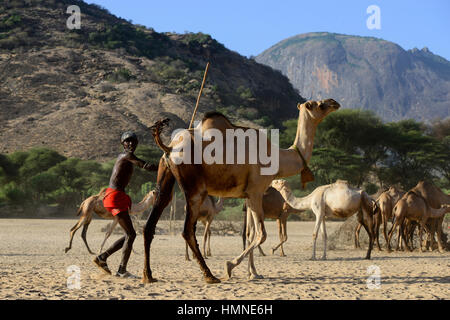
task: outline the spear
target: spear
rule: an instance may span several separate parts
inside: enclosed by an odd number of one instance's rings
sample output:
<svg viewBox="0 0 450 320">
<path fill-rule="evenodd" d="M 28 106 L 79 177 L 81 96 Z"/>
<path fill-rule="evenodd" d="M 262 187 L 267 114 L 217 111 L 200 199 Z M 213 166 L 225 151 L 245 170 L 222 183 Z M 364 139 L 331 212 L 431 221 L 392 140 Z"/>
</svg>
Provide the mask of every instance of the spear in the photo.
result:
<svg viewBox="0 0 450 320">
<path fill-rule="evenodd" d="M 202 83 L 197 99 L 196 106 L 195 106 L 193 114 L 189 125 L 189 129 L 191 129 L 193 124 L 194 120 L 198 107 L 199 103 L 203 88 L 205 83 L 208 70 L 209 66 L 209 61 L 206 66 Z"/>
</svg>

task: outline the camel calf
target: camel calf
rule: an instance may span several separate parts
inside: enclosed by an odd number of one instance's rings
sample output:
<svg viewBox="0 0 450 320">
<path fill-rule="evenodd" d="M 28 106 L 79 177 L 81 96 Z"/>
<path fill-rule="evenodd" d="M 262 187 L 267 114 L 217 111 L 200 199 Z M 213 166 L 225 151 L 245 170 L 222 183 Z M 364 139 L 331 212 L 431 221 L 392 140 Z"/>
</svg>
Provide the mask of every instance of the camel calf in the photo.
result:
<svg viewBox="0 0 450 320">
<path fill-rule="evenodd" d="M 393 232 L 397 228 L 402 237 L 407 249 L 411 252 L 411 248 L 409 247 L 403 227 L 405 220 L 418 222 L 419 226 L 419 235 L 420 251 L 423 252 L 423 246 L 422 237 L 424 228 L 430 235 L 431 233 L 426 224 L 429 218 L 438 219 L 450 211 L 450 205 L 444 203 L 438 210 L 430 207 L 424 197 L 413 191 L 408 191 L 398 202 L 395 206 L 393 212 L 395 221 L 389 234 L 388 241 L 388 250 L 391 251 L 390 242 Z M 438 236 L 438 243 L 439 251 L 444 252 L 441 238 Z"/>
<path fill-rule="evenodd" d="M 81 214 L 79 221 L 71 228 L 69 246 L 65 248 L 65 254 L 71 249 L 73 238 L 77 230 L 83 225 L 82 235 L 81 235 L 89 253 L 94 254 L 89 247 L 86 237 L 86 233 L 94 213 L 95 213 L 102 218 L 107 219 L 113 219 L 112 214 L 103 207 L 103 199 L 107 188 L 103 188 L 97 195 L 90 196 L 82 202 L 77 212 L 77 216 Z M 132 204 L 128 214 L 132 215 L 142 213 L 154 204 L 155 196 L 155 191 L 152 190 L 144 196 L 143 200 L 136 204 Z M 114 221 L 107 232 L 103 241 L 100 251 L 101 251 L 106 241 L 112 233 L 118 222 Z"/>
<path fill-rule="evenodd" d="M 384 191 L 376 200 L 377 204 L 380 209 L 378 214 L 374 217 L 375 231 L 375 239 L 379 250 L 381 251 L 381 247 L 379 241 L 379 230 L 382 222 L 384 237 L 387 245 L 388 233 L 387 229 L 387 225 L 388 221 L 392 219 L 392 211 L 395 205 L 405 192 L 402 191 L 393 186 L 391 186 L 388 190 Z M 359 233 L 362 226 L 359 222 L 355 230 L 355 248 L 360 248 L 359 237 Z"/>
<path fill-rule="evenodd" d="M 278 225 L 279 237 L 280 241 L 277 245 L 272 248 L 272 254 L 274 254 L 277 249 L 280 248 L 280 256 L 286 256 L 284 252 L 283 245 L 288 239 L 287 234 L 287 221 L 289 214 L 294 213 L 300 213 L 305 211 L 303 210 L 298 210 L 293 208 L 286 202 L 282 196 L 279 191 L 272 187 L 269 187 L 265 192 L 263 196 L 263 204 L 264 218 L 276 219 Z M 246 244 L 246 240 L 249 235 L 249 230 L 247 230 L 247 202 L 245 202 L 243 206 L 244 216 L 244 223 L 242 237 L 243 235 L 243 246 L 245 250 Z M 259 245 L 258 248 L 261 255 L 265 256 L 263 251 Z"/>
<path fill-rule="evenodd" d="M 202 222 L 205 226 L 203 238 L 203 255 L 205 259 L 209 256 L 211 256 L 210 240 L 211 236 L 211 232 L 210 227 L 212 222 L 214 218 L 223 208 L 224 198 L 219 198 L 215 204 L 213 197 L 208 195 L 202 203 L 199 213 L 198 220 Z M 186 247 L 185 260 L 190 261 L 188 250 L 188 244 L 186 241 Z M 207 248 L 205 247 L 207 243 Z"/>
</svg>

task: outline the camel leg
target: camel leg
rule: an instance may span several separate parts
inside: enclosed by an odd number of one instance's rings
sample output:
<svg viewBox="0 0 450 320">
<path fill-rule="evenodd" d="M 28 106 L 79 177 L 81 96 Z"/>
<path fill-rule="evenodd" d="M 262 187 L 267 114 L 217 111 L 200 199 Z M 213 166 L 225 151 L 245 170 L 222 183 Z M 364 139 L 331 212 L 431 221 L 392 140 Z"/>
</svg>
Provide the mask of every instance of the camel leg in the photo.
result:
<svg viewBox="0 0 450 320">
<path fill-rule="evenodd" d="M 191 261 L 189 256 L 188 245 L 188 244 L 185 240 L 185 260 L 187 261 Z"/>
<path fill-rule="evenodd" d="M 280 247 L 281 251 L 280 256 L 286 256 L 284 252 L 283 244 L 287 241 L 288 238 L 287 233 L 287 219 L 288 215 L 286 214 L 282 219 L 282 230 L 283 242 L 280 244 L 281 248 Z"/>
<path fill-rule="evenodd" d="M 400 218 L 399 219 L 395 219 L 395 220 L 392 226 L 388 236 L 387 243 L 387 250 L 388 252 L 392 252 L 391 245 L 390 246 L 392 236 L 395 231 L 395 230 L 398 226 Z"/>
<path fill-rule="evenodd" d="M 319 229 L 321 223 L 324 217 L 323 216 L 322 211 L 320 206 L 317 206 L 313 205 L 312 207 L 312 211 L 313 211 L 316 217 L 315 225 L 312 237 L 313 239 L 313 250 L 311 260 L 316 260 L 316 242 Z"/>
<path fill-rule="evenodd" d="M 72 245 L 73 238 L 76 232 L 83 224 L 86 217 L 84 214 L 77 223 L 71 228 L 70 233 L 70 237 L 69 246 L 65 248 L 65 253 L 66 253 L 71 249 Z"/>
<path fill-rule="evenodd" d="M 355 249 L 361 248 L 360 245 L 359 237 L 361 226 L 362 228 L 362 224 L 358 223 L 358 224 L 355 229 L 355 241 L 354 245 Z"/>
<path fill-rule="evenodd" d="M 267 234 L 264 225 L 264 215 L 262 205 L 262 191 L 261 193 L 252 195 L 248 200 L 248 206 L 251 210 L 252 215 L 256 230 L 256 234 L 254 238 L 248 247 L 237 257 L 231 261 L 227 261 L 225 267 L 225 271 L 228 278 L 230 278 L 233 270 L 236 266 L 240 264 L 245 257 L 257 246 L 262 244 L 266 240 Z M 256 272 L 250 277 L 253 278 L 260 277 Z"/>
<path fill-rule="evenodd" d="M 110 237 L 118 222 L 115 218 L 111 223 L 110 227 L 109 228 L 105 234 L 105 237 L 101 245 L 99 252 L 99 255 L 102 251 L 103 253 L 103 248 L 108 238 Z"/>
<path fill-rule="evenodd" d="M 195 194 L 191 194 L 187 191 L 185 191 L 185 195 L 187 203 L 186 206 L 186 217 L 182 236 L 187 242 L 189 246 L 193 252 L 193 255 L 199 264 L 200 268 L 203 273 L 204 278 L 207 283 L 218 283 L 221 281 L 219 279 L 213 276 L 210 270 L 206 264 L 202 255 L 199 248 L 195 233 L 195 230 L 199 212 L 200 206 L 207 195 L 206 190 L 201 191 L 195 190 Z"/>
<path fill-rule="evenodd" d="M 246 219 L 248 219 L 248 221 L 247 225 L 250 227 L 249 232 L 247 236 L 247 245 L 248 247 L 252 243 L 255 238 L 255 230 L 253 218 L 250 209 L 249 210 L 248 214 L 246 214 Z M 257 274 L 256 269 L 254 263 L 254 252 L 250 251 L 249 255 L 248 264 L 248 278 L 252 280 L 253 274 Z M 260 248 L 259 245 L 258 248 Z"/>
<path fill-rule="evenodd" d="M 443 233 L 442 225 L 444 217 L 443 215 L 442 218 L 437 219 L 436 227 L 437 239 L 438 245 L 438 249 L 440 253 L 445 253 L 445 248 L 442 241 L 442 231 Z"/>
<path fill-rule="evenodd" d="M 145 257 L 143 276 L 143 282 L 148 283 L 158 281 L 152 277 L 150 265 L 150 248 L 155 232 L 156 225 L 164 209 L 170 202 L 172 198 L 172 193 L 175 180 L 173 175 L 166 165 L 163 159 L 160 159 L 157 182 L 157 189 L 155 197 L 155 202 L 147 221 L 143 231 L 144 243 L 144 251 Z"/>
<path fill-rule="evenodd" d="M 388 220 L 386 216 L 384 215 L 382 215 L 383 231 L 384 236 L 386 243 L 386 249 L 388 249 L 387 245 L 388 237 L 387 228 Z"/>
<path fill-rule="evenodd" d="M 203 225 L 205 225 L 203 237 L 203 241 L 202 245 L 203 249 L 203 255 L 204 259 L 207 259 L 207 253 L 206 249 L 208 238 L 208 232 L 210 224 L 210 222 L 208 221 Z"/>
<path fill-rule="evenodd" d="M 207 252 L 207 256 L 212 256 L 211 251 L 210 243 L 211 235 L 211 228 L 210 230 L 211 221 L 209 221 L 208 228 L 208 239 Z"/>
<path fill-rule="evenodd" d="M 277 221 L 279 234 L 279 238 L 280 242 L 279 244 L 272 248 L 272 254 L 274 254 L 276 250 L 280 247 L 280 256 L 282 257 L 286 256 L 283 249 L 283 243 L 287 241 L 286 228 L 286 222 L 284 218 L 282 217 L 281 217 L 277 219 Z"/>
<path fill-rule="evenodd" d="M 91 250 L 88 244 L 86 236 L 88 227 L 91 221 L 89 218 L 89 221 L 85 222 L 85 225 L 84 223 L 83 228 L 81 236 L 86 246 L 89 253 L 95 255 L 95 253 L 91 251 Z"/>
<path fill-rule="evenodd" d="M 324 248 L 323 249 L 323 253 L 322 260 L 326 260 L 327 241 L 327 236 L 325 223 L 324 219 L 323 219 L 320 227 L 323 239 L 323 244 Z"/>
<path fill-rule="evenodd" d="M 366 255 L 365 259 L 370 259 L 371 257 L 371 252 L 373 248 L 374 240 L 374 222 L 372 212 L 372 210 L 368 208 L 370 206 L 365 203 L 365 201 L 362 201 L 362 205 L 358 211 L 358 216 L 357 216 L 359 223 L 361 223 L 365 229 L 369 236 L 369 246 Z"/>
<path fill-rule="evenodd" d="M 374 216 L 374 238 L 375 238 L 377 243 L 377 247 L 379 251 L 383 251 L 382 250 L 379 240 L 379 230 L 383 219 L 380 211 L 378 214 Z"/>
</svg>

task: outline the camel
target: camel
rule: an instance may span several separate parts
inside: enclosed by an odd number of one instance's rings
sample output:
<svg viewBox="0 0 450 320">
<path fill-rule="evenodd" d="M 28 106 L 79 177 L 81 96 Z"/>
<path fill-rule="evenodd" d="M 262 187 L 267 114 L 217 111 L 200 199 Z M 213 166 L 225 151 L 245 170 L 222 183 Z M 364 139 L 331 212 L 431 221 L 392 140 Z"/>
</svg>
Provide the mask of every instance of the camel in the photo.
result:
<svg viewBox="0 0 450 320">
<path fill-rule="evenodd" d="M 286 181 L 282 180 L 272 181 L 272 187 L 278 190 L 289 205 L 299 210 L 312 210 L 316 217 L 316 220 L 313 235 L 313 251 L 311 260 L 316 260 L 316 242 L 319 226 L 322 233 L 324 244 L 324 249 L 322 259 L 326 261 L 326 249 L 327 235 L 325 225 L 325 216 L 332 215 L 342 218 L 348 218 L 357 212 L 358 221 L 362 224 L 369 235 L 369 247 L 365 258 L 370 259 L 372 249 L 374 240 L 374 225 L 373 216 L 379 209 L 374 200 L 370 198 L 368 194 L 362 190 L 351 188 L 347 181 L 342 180 L 338 180 L 334 183 L 317 187 L 313 192 L 306 196 L 298 198 L 293 195 L 291 190 Z"/>
<path fill-rule="evenodd" d="M 198 220 L 200 220 L 203 224 L 205 226 L 203 238 L 203 255 L 205 259 L 209 256 L 211 256 L 210 240 L 211 236 L 211 232 L 210 227 L 212 222 L 214 218 L 223 208 L 224 198 L 219 198 L 215 204 L 213 196 L 207 196 L 201 205 Z M 188 250 L 188 244 L 186 241 L 186 245 L 185 260 L 190 261 Z M 207 250 L 206 247 L 206 242 L 207 244 Z"/>
<path fill-rule="evenodd" d="M 388 190 L 384 191 L 376 200 L 377 204 L 380 209 L 379 214 L 374 218 L 375 224 L 375 237 L 378 249 L 381 251 L 381 247 L 379 241 L 379 230 L 382 222 L 384 235 L 386 242 L 386 247 L 388 238 L 387 229 L 387 225 L 388 221 L 392 219 L 392 211 L 395 205 L 398 201 L 405 193 L 394 186 L 391 186 Z M 360 248 L 359 237 L 359 233 L 362 225 L 359 222 L 355 230 L 355 248 Z"/>
<path fill-rule="evenodd" d="M 313 176 L 307 165 L 312 155 L 314 137 L 318 124 L 330 113 L 339 109 L 340 105 L 332 99 L 317 101 L 309 101 L 297 105 L 299 112 L 297 131 L 293 146 L 287 149 L 281 149 L 273 145 L 262 131 L 233 125 L 225 116 L 217 112 L 206 113 L 202 121 L 195 129 L 183 130 L 177 133 L 167 147 L 159 137 L 166 120 L 159 121 L 152 126 L 152 132 L 156 143 L 164 152 L 159 164 L 156 201 L 144 230 L 144 247 L 145 259 L 143 277 L 143 283 L 156 281 L 152 275 L 150 265 L 150 248 L 157 222 L 163 210 L 170 201 L 172 189 L 176 180 L 184 192 L 187 205 L 187 209 L 184 228 L 182 235 L 192 250 L 207 283 L 220 283 L 219 279 L 212 274 L 201 254 L 196 240 L 194 227 L 199 215 L 199 209 L 204 198 L 208 195 L 222 197 L 247 198 L 251 214 L 247 219 L 253 219 L 256 227 L 256 235 L 249 246 L 238 257 L 225 263 L 225 273 L 229 279 L 233 270 L 248 254 L 249 258 L 249 278 L 260 278 L 256 271 L 253 260 L 253 249 L 264 242 L 266 238 L 262 200 L 265 191 L 273 179 L 291 176 L 301 173 L 301 179 L 303 184 L 313 180 Z M 220 133 L 219 138 L 214 137 L 214 141 L 226 146 L 215 153 L 219 160 L 210 162 L 203 159 L 198 163 L 179 162 L 180 154 L 194 160 L 212 145 L 212 132 Z M 257 144 L 243 143 L 233 148 L 239 135 L 254 134 L 259 141 Z M 273 173 L 271 165 L 261 158 L 261 152 L 270 157 L 278 157 L 278 167 Z M 255 163 L 245 160 L 256 154 L 260 155 Z M 198 135 L 203 143 L 194 143 Z M 238 152 L 237 148 L 244 148 L 243 152 Z M 238 163 L 243 155 L 245 161 Z M 186 152 L 171 152 L 181 149 Z M 232 152 L 227 148 L 232 145 Z"/>
<path fill-rule="evenodd" d="M 106 188 L 104 188 L 97 194 L 89 197 L 82 202 L 77 212 L 77 216 L 81 215 L 79 221 L 70 229 L 70 239 L 69 246 L 65 248 L 65 254 L 71 249 L 73 238 L 77 230 L 83 225 L 82 238 L 90 254 L 94 254 L 87 243 L 86 234 L 88 227 L 91 222 L 94 213 L 104 219 L 113 219 L 112 214 L 104 208 L 102 199 L 105 195 Z M 152 190 L 144 196 L 144 198 L 138 203 L 133 203 L 128 214 L 133 215 L 141 213 L 148 209 L 154 203 L 155 195 L 155 191 Z M 101 252 L 106 241 L 112 233 L 118 222 L 113 221 L 109 229 L 106 233 L 99 252 Z"/>
<path fill-rule="evenodd" d="M 426 224 L 427 224 L 428 219 L 439 219 L 444 215 L 450 211 L 450 204 L 442 204 L 437 210 L 429 205 L 427 200 L 413 188 L 413 189 L 409 191 L 398 201 L 393 210 L 394 218 L 394 223 L 389 233 L 388 240 L 388 251 L 392 251 L 390 246 L 390 242 L 392 235 L 396 228 L 398 228 L 398 232 L 402 237 L 406 247 L 410 251 L 412 251 L 408 244 L 408 243 L 404 228 L 402 228 L 406 219 L 410 221 L 416 221 L 419 225 L 419 241 L 420 245 L 419 250 L 423 253 L 423 243 L 422 239 L 423 231 L 424 230 L 431 235 L 431 231 Z M 441 238 L 439 236 L 438 241 L 438 247 L 440 252 L 444 252 Z"/>
<path fill-rule="evenodd" d="M 277 249 L 280 248 L 280 257 L 285 257 L 286 256 L 284 252 L 283 245 L 288 239 L 287 234 L 287 219 L 289 214 L 296 213 L 300 213 L 305 211 L 303 210 L 298 210 L 293 208 L 287 203 L 279 192 L 279 191 L 272 187 L 269 187 L 265 192 L 263 196 L 263 204 L 264 218 L 276 219 L 278 227 L 280 243 L 272 248 L 272 254 L 274 254 Z M 247 223 L 246 215 L 244 215 L 244 223 L 242 236 L 243 238 L 243 247 L 245 250 L 246 244 L 246 231 Z M 260 246 L 258 246 L 259 251 L 262 256 L 265 256 L 265 254 Z M 247 212 L 247 205 L 245 202 L 243 206 L 243 211 Z"/>
</svg>

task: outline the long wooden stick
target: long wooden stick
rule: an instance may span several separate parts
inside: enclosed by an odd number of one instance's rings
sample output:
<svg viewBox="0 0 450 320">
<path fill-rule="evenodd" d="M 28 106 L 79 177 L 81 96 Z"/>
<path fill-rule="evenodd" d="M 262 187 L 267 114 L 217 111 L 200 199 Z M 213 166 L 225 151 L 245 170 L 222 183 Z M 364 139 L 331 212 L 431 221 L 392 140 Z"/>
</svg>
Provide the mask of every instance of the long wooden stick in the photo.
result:
<svg viewBox="0 0 450 320">
<path fill-rule="evenodd" d="M 189 129 L 191 129 L 193 124 L 194 120 L 198 107 L 199 103 L 203 88 L 205 83 L 208 70 L 209 66 L 209 61 L 206 66 L 202 83 L 198 96 L 195 108 L 189 125 Z"/>
</svg>

